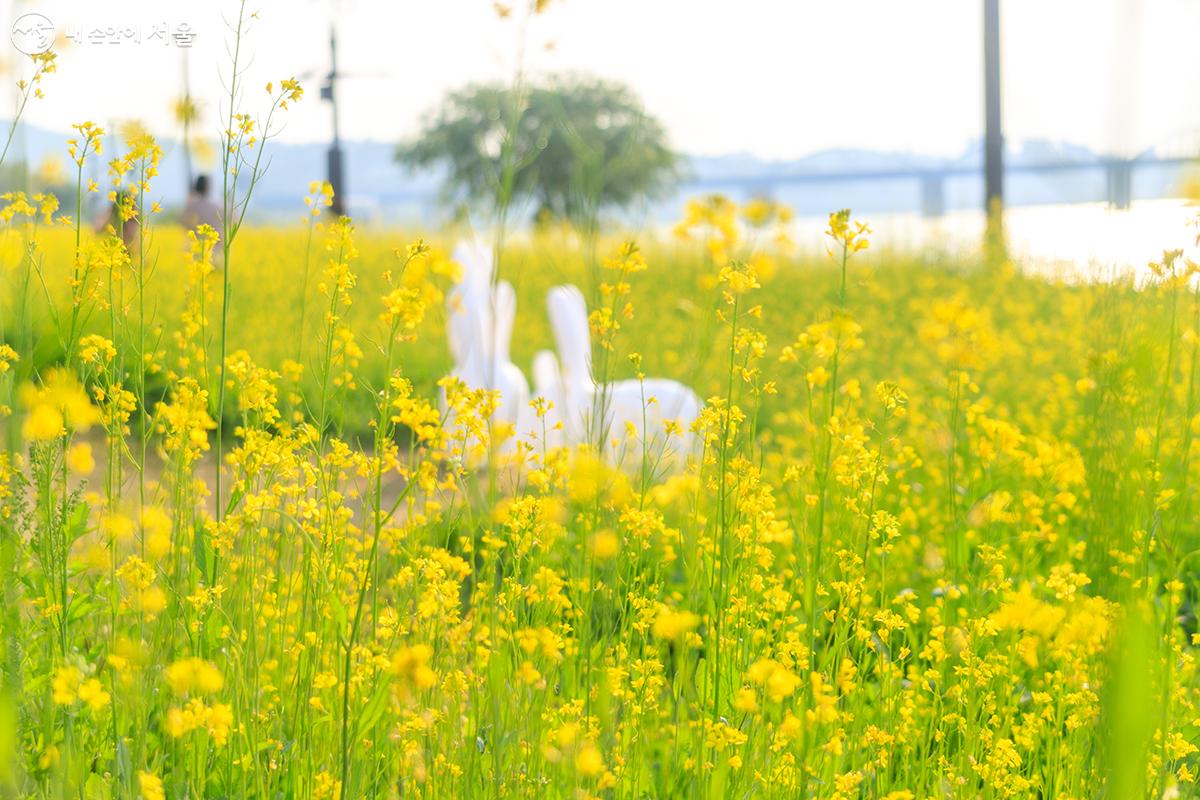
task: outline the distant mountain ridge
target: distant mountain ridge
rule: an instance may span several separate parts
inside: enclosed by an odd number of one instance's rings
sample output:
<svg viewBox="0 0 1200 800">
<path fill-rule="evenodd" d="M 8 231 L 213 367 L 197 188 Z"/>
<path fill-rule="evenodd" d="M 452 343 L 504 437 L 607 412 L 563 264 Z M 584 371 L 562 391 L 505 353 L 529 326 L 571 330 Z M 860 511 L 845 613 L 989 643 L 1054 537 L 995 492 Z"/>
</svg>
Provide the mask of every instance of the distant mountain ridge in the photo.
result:
<svg viewBox="0 0 1200 800">
<path fill-rule="evenodd" d="M 855 148 L 834 148 L 822 150 L 797 159 L 781 160 L 766 160 L 750 154 L 735 154 L 712 156 L 693 156 L 689 159 L 698 180 L 731 177 L 750 177 L 775 173 L 837 173 L 858 171 L 913 170 L 953 167 L 981 167 L 983 162 L 982 141 L 972 144 L 956 157 L 945 157 L 901 151 L 884 151 Z M 1016 165 L 1060 161 L 1085 163 L 1098 160 L 1100 156 L 1084 146 L 1046 140 L 1028 140 L 1006 152 L 1007 164 Z"/>
</svg>

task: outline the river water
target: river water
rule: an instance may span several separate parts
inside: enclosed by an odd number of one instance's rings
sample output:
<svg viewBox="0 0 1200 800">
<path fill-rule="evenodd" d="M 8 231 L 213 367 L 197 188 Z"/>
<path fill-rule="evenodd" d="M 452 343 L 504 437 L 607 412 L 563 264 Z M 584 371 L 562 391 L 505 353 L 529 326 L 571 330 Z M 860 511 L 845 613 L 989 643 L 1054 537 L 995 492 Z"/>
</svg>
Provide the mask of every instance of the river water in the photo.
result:
<svg viewBox="0 0 1200 800">
<path fill-rule="evenodd" d="M 1200 203 L 1177 199 L 1136 200 L 1129 210 L 1113 210 L 1104 203 L 1028 206 L 1009 209 L 1005 214 L 1006 239 L 1012 259 L 1024 269 L 1064 279 L 1103 280 L 1119 274 L 1144 275 L 1149 262 L 1160 259 L 1164 250 L 1181 249 L 1194 260 L 1200 261 L 1196 240 L 1199 233 Z M 954 211 L 932 220 L 913 213 L 870 214 L 868 220 L 873 230 L 872 244 L 885 249 L 901 251 L 924 250 L 953 256 L 978 252 L 985 228 L 984 214 L 976 211 Z M 817 250 L 824 247 L 825 218 L 801 217 L 795 222 L 794 235 L 801 250 Z"/>
</svg>

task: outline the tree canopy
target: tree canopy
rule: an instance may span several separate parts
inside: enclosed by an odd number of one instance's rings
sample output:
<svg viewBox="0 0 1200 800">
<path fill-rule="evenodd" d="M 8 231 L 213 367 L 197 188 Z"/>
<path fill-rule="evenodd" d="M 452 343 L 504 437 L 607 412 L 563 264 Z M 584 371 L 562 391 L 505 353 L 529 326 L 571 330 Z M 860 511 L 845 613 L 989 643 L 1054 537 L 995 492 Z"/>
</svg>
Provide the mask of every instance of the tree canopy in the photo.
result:
<svg viewBox="0 0 1200 800">
<path fill-rule="evenodd" d="M 667 143 L 663 126 L 646 112 L 635 94 L 623 84 L 569 75 L 519 89 L 496 85 L 472 85 L 449 94 L 412 141 L 401 144 L 396 155 L 401 162 L 416 168 L 442 167 L 447 170 L 444 189 L 448 198 L 477 203 L 501 203 L 531 199 L 538 214 L 579 221 L 593 218 L 601 209 L 628 206 L 640 200 L 658 197 L 673 187 L 678 177 L 679 158 Z"/>
</svg>

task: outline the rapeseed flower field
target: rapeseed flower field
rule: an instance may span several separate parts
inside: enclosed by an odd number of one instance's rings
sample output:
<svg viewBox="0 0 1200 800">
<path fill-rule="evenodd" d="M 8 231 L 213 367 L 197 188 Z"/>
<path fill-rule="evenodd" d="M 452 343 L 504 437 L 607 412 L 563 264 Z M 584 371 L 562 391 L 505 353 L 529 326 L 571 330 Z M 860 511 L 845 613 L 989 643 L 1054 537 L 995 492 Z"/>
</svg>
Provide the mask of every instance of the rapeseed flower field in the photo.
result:
<svg viewBox="0 0 1200 800">
<path fill-rule="evenodd" d="M 82 122 L 67 149 L 87 195 L 84 165 L 105 158 L 113 200 L 136 234 L 92 233 L 53 197 L 6 194 L 0 207 L 0 633 L 0 794 L 15 797 L 253 798 L 482 797 L 1156 798 L 1194 796 L 1198 753 L 1196 437 L 1200 432 L 1200 307 L 1195 264 L 1170 251 L 1140 280 L 1060 282 L 1024 274 L 1003 258 L 936 258 L 893 252 L 847 210 L 829 215 L 826 258 L 798 257 L 786 241 L 787 208 L 711 197 L 691 202 L 673 237 L 633 243 L 552 226 L 505 242 L 498 267 L 519 298 L 514 360 L 525 364 L 549 334 L 542 301 L 551 285 L 574 282 L 588 297 L 596 381 L 670 376 L 696 389 L 705 403 L 674 463 L 652 460 L 636 429 L 602 431 L 636 456 L 613 465 L 607 440 L 553 447 L 550 401 L 531 400 L 542 428 L 524 445 L 494 420 L 495 394 L 447 379 L 446 301 L 462 270 L 450 256 L 458 231 L 404 237 L 326 216 L 327 186 L 297 200 L 298 227 L 241 226 L 272 123 L 232 112 L 226 139 L 226 237 L 160 223 L 152 198 L 160 149 L 143 134 L 102 155 L 100 128 Z M 304 90 L 291 80 L 267 87 L 270 114 L 284 114 Z"/>
</svg>

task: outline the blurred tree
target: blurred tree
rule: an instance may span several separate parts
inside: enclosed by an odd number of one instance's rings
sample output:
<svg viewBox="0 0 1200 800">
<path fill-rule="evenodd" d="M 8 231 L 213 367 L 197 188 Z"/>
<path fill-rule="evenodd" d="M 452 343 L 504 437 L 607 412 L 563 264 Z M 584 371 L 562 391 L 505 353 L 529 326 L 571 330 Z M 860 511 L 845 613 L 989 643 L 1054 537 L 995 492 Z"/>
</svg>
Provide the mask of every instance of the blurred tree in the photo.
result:
<svg viewBox="0 0 1200 800">
<path fill-rule="evenodd" d="M 679 176 L 679 156 L 668 146 L 662 125 L 646 113 L 632 91 L 620 83 L 568 75 L 519 89 L 493 85 L 473 85 L 449 94 L 438 111 L 427 119 L 419 136 L 398 146 L 397 159 L 414 168 L 444 167 L 448 170 L 444 190 L 448 199 L 504 207 L 516 200 L 533 200 L 538 218 L 568 219 L 578 224 L 594 225 L 601 208 L 626 207 L 639 200 L 659 197 L 673 187 Z"/>
</svg>

